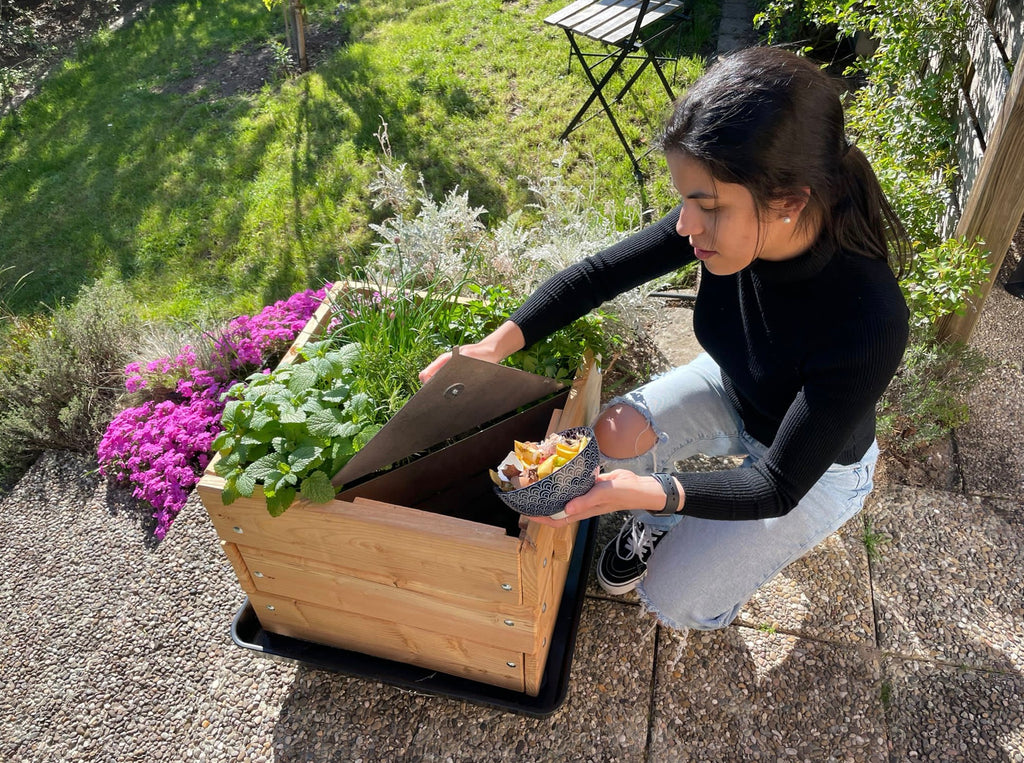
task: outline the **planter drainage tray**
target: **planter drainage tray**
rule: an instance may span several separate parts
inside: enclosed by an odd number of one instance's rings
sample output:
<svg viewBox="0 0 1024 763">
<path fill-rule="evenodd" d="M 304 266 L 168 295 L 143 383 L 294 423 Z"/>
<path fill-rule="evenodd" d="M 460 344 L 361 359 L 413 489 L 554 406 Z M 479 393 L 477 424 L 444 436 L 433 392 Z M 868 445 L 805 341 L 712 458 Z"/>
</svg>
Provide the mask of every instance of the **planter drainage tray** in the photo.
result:
<svg viewBox="0 0 1024 763">
<path fill-rule="evenodd" d="M 597 526 L 597 519 L 587 519 L 580 524 L 552 637 L 552 645 L 542 679 L 539 693 L 535 696 L 403 663 L 273 633 L 263 629 L 248 598 L 238 611 L 231 626 L 231 637 L 237 645 L 272 657 L 361 678 L 374 680 L 419 692 L 454 698 L 538 718 L 548 717 L 562 705 L 566 697 L 588 573 L 592 564 Z"/>
</svg>

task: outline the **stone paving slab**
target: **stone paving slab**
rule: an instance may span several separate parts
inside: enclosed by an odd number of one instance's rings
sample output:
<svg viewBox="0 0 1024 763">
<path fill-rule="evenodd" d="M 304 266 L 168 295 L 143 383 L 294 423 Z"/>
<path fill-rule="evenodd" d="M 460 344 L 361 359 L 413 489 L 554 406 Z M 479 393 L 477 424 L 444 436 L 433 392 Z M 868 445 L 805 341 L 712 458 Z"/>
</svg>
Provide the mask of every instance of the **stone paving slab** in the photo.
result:
<svg viewBox="0 0 1024 763">
<path fill-rule="evenodd" d="M 690 634 L 687 640 L 668 630 L 660 631 L 652 723 L 650 761 L 733 761 L 737 760 L 856 761 L 860 763 L 886 760 L 886 738 L 879 666 L 874 652 L 734 626 L 721 631 Z"/>
<path fill-rule="evenodd" d="M 875 640 L 870 572 L 863 537 L 863 523 L 861 517 L 855 517 L 845 526 L 804 557 L 783 570 L 767 585 L 758 591 L 749 603 L 741 610 L 736 622 L 752 627 L 767 627 L 808 638 L 828 641 L 839 644 L 874 646 Z"/>
<path fill-rule="evenodd" d="M 877 530 L 892 540 L 883 545 L 873 571 L 879 647 L 903 656 L 926 657 L 958 665 L 1011 672 L 1024 672 L 1024 507 L 1021 503 L 894 487 L 877 493 L 866 510 L 874 516 Z"/>
<path fill-rule="evenodd" d="M 918 661 L 891 658 L 884 661 L 885 689 L 891 756 L 892 761 L 1009 761 L 1024 763 L 1024 678 L 1018 673 L 1000 673 Z"/>
</svg>

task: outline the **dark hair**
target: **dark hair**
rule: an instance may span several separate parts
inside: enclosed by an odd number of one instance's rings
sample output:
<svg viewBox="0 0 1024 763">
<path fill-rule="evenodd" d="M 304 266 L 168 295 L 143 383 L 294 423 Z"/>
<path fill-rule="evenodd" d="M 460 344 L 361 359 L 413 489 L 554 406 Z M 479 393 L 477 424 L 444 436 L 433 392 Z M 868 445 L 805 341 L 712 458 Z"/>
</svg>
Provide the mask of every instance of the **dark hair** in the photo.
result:
<svg viewBox="0 0 1024 763">
<path fill-rule="evenodd" d="M 909 262 L 910 243 L 904 228 L 887 200 L 865 155 L 847 141 L 840 91 L 833 79 L 809 60 L 775 47 L 754 47 L 724 57 L 693 84 L 676 106 L 660 140 L 663 152 L 682 152 L 705 164 L 714 178 L 722 182 L 742 184 L 751 192 L 759 215 L 764 217 L 772 201 L 798 197 L 808 201 L 801 221 L 809 225 L 821 223 L 821 234 L 842 249 L 887 261 L 902 276 Z"/>
</svg>

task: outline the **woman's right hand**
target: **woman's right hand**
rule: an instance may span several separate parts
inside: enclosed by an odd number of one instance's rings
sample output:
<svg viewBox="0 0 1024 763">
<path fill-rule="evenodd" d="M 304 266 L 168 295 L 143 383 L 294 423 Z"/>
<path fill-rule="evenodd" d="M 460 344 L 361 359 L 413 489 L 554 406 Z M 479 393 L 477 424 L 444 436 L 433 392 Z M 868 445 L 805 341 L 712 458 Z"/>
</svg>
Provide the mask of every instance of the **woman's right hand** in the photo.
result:
<svg viewBox="0 0 1024 763">
<path fill-rule="evenodd" d="M 507 357 L 522 348 L 526 342 L 518 326 L 510 321 L 506 321 L 497 329 L 479 342 L 471 344 L 461 345 L 458 349 L 459 354 L 494 363 L 499 363 Z M 449 351 L 440 355 L 418 374 L 421 383 L 426 383 L 442 367 L 451 359 L 453 353 Z"/>
</svg>

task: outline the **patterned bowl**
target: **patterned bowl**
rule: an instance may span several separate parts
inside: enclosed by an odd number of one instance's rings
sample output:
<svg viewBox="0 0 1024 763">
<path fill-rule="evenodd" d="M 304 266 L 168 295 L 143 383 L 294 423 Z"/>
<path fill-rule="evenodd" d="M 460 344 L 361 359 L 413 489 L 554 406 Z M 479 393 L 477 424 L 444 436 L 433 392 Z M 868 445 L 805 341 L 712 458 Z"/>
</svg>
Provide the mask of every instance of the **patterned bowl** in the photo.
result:
<svg viewBox="0 0 1024 763">
<path fill-rule="evenodd" d="M 570 500 L 586 493 L 594 486 L 599 464 L 599 450 L 593 431 L 588 427 L 576 427 L 559 433 L 568 437 L 588 436 L 589 441 L 582 451 L 561 467 L 549 475 L 526 487 L 505 492 L 496 487 L 495 491 L 504 503 L 517 512 L 529 516 L 549 516 L 560 519 L 565 506 Z"/>
</svg>

